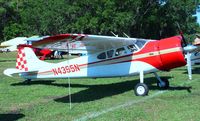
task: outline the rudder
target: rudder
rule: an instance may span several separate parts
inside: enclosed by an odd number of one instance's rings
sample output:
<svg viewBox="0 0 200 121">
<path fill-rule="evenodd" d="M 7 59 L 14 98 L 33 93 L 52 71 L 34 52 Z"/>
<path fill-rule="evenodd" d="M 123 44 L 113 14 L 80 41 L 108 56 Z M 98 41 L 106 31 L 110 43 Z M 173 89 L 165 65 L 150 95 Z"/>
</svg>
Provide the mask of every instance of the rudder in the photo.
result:
<svg viewBox="0 0 200 121">
<path fill-rule="evenodd" d="M 20 70 L 27 71 L 28 71 L 27 60 L 26 62 L 26 57 L 24 49 L 24 47 L 19 46 L 17 51 L 18 51 L 16 63 L 16 68 Z"/>
<path fill-rule="evenodd" d="M 18 49 L 18 53 L 17 57 L 16 68 L 23 71 L 32 71 L 39 70 L 41 67 L 42 65 L 43 68 L 50 65 L 52 63 L 49 63 L 39 60 L 37 56 L 35 54 L 32 48 L 24 46 L 19 46 Z"/>
</svg>

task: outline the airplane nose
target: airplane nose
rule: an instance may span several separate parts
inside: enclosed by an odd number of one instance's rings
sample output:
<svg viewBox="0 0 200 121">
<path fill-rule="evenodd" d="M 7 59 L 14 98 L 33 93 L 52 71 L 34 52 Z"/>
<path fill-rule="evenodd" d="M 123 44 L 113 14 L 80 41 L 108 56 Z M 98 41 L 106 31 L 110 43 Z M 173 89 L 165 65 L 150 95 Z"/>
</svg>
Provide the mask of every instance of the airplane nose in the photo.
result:
<svg viewBox="0 0 200 121">
<path fill-rule="evenodd" d="M 160 40 L 158 44 L 160 53 L 160 56 L 162 63 L 163 66 L 162 67 L 163 70 L 168 70 L 178 67 L 186 65 L 186 63 L 183 52 L 184 50 L 182 49 L 182 45 L 181 45 L 182 43 L 181 38 L 179 36 L 175 36 L 173 37 L 162 39 Z M 189 48 L 189 47 L 188 45 L 187 51 L 191 50 L 194 48 Z"/>
</svg>

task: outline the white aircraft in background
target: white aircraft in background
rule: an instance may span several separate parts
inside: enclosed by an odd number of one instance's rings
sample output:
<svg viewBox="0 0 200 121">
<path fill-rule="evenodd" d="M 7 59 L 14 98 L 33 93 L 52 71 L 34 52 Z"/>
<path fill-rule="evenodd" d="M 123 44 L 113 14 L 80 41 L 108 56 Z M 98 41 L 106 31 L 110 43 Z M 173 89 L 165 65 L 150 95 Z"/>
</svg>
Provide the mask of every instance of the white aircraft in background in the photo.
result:
<svg viewBox="0 0 200 121">
<path fill-rule="evenodd" d="M 198 51 L 196 52 L 192 52 L 190 56 L 191 58 L 191 65 L 200 64 L 200 52 Z M 187 60 L 187 55 L 185 57 Z"/>
<path fill-rule="evenodd" d="M 134 91 L 137 96 L 142 96 L 147 95 L 149 90 L 147 85 L 144 82 L 144 74 L 153 73 L 158 80 L 157 85 L 162 88 L 166 88 L 169 87 L 169 80 L 163 80 L 157 75 L 156 71 L 168 71 L 174 68 L 186 65 L 186 62 L 184 57 L 184 53 L 188 53 L 192 52 L 197 48 L 191 45 L 182 46 L 185 42 L 183 36 L 176 36 L 159 40 L 155 40 L 131 38 L 118 37 L 108 36 L 90 35 L 78 34 L 60 34 L 62 35 L 51 36 L 44 39 L 35 44 L 40 45 L 46 45 L 51 44 L 57 42 L 64 42 L 81 41 L 86 48 L 88 55 L 83 56 L 57 63 L 50 63 L 39 60 L 36 56 L 32 49 L 28 47 L 24 47 L 18 48 L 18 55 L 16 64 L 16 68 L 12 68 L 4 70 L 4 74 L 8 76 L 17 75 L 29 81 L 33 79 L 54 78 L 94 78 L 115 77 L 130 76 L 139 75 L 140 81 L 135 87 Z M 187 59 L 189 75 L 191 79 L 191 62 L 190 57 Z M 59 49 L 68 49 L 66 47 Z"/>
<path fill-rule="evenodd" d="M 193 43 L 192 44 L 197 47 L 196 51 L 195 51 L 189 54 L 192 54 L 190 56 L 192 65 L 196 64 L 200 64 L 200 35 L 198 34 L 196 34 L 196 37 Z M 187 54 L 186 57 L 187 59 Z"/>
</svg>

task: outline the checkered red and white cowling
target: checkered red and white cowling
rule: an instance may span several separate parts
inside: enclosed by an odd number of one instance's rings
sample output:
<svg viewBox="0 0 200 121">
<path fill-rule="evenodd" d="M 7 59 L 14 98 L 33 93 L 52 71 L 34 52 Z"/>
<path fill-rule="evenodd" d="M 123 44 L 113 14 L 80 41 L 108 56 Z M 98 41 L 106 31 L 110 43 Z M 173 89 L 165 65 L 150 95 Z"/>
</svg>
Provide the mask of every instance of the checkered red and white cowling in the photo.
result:
<svg viewBox="0 0 200 121">
<path fill-rule="evenodd" d="M 20 70 L 28 71 L 27 62 L 25 56 L 24 48 L 20 48 L 20 50 L 18 47 L 18 53 L 17 57 L 16 68 Z"/>
</svg>

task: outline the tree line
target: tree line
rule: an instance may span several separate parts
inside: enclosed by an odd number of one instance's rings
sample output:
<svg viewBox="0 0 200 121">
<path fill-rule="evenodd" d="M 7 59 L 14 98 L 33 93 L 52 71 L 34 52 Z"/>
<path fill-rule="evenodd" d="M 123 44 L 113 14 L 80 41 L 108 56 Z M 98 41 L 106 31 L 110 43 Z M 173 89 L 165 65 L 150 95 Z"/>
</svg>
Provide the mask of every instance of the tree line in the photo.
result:
<svg viewBox="0 0 200 121">
<path fill-rule="evenodd" d="M 89 34 L 108 35 L 112 35 L 111 31 L 121 36 L 125 33 L 132 37 L 158 39 L 171 36 L 178 34 L 177 29 L 177 22 L 179 23 L 183 32 L 188 35 L 192 35 L 200 31 L 199 26 L 196 22 L 196 17 L 192 16 L 195 14 L 198 3 L 198 1 L 196 0 L 126 0 L 59 0 L 0 0 L 0 15 L 1 19 L 0 24 L 0 41 L 2 41 L 17 37 L 18 36 L 25 36 L 27 37 L 35 35 L 52 35 L 64 33 L 80 33 Z"/>
</svg>

